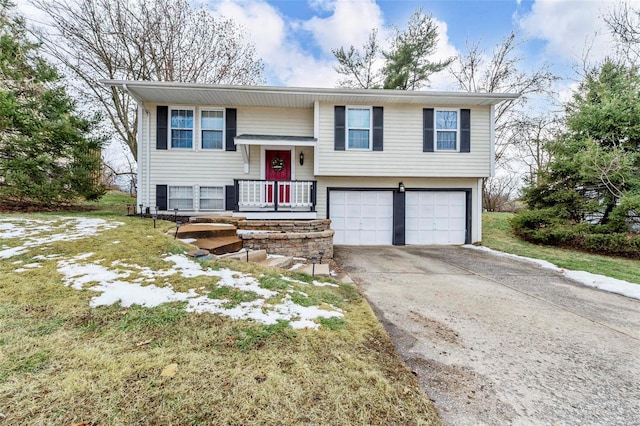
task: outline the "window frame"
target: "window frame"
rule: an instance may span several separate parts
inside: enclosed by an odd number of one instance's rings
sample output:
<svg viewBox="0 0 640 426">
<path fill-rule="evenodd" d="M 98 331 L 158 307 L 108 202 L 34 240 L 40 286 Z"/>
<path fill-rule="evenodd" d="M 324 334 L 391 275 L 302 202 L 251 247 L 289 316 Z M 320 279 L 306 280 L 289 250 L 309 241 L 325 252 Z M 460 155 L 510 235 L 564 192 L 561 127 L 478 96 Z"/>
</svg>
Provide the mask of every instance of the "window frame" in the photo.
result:
<svg viewBox="0 0 640 426">
<path fill-rule="evenodd" d="M 190 188 L 191 192 L 191 208 L 182 208 L 178 207 L 179 210 L 194 211 L 194 187 L 189 185 L 167 185 L 167 210 L 172 211 L 176 208 L 172 204 L 172 200 L 185 200 L 188 198 L 171 198 L 171 188 Z"/>
<path fill-rule="evenodd" d="M 225 185 L 215 186 L 206 186 L 202 185 L 204 186 L 199 186 L 198 191 L 198 201 L 199 211 L 225 211 Z M 220 200 L 222 201 L 222 206 L 220 209 L 202 208 L 202 188 L 217 188 L 221 189 L 221 196 Z M 216 198 L 206 198 L 206 200 L 219 200 Z"/>
<path fill-rule="evenodd" d="M 434 108 L 434 124 L 433 122 L 434 130 L 434 152 L 460 152 L 460 137 L 461 133 L 460 128 L 460 120 L 461 116 L 460 109 L 450 108 Z M 456 129 L 439 129 L 437 125 L 438 121 L 437 117 L 439 112 L 456 112 Z M 455 149 L 438 149 L 438 131 L 455 132 Z"/>
<path fill-rule="evenodd" d="M 345 107 L 345 150 L 362 151 L 372 151 L 373 141 L 373 106 L 362 106 L 352 105 Z M 351 128 L 349 125 L 349 110 L 369 110 L 369 122 L 368 135 L 368 144 L 367 148 L 354 148 L 350 147 L 349 130 L 365 130 L 365 128 L 361 128 L 357 127 Z"/>
<path fill-rule="evenodd" d="M 167 141 L 168 139 L 167 148 L 173 150 L 187 151 L 189 150 L 194 151 L 196 147 L 196 137 L 198 125 L 197 120 L 196 108 L 192 106 L 168 106 Z M 173 145 L 172 130 L 175 130 L 172 126 L 171 120 L 172 116 L 172 111 L 192 111 L 193 115 L 193 127 L 191 128 L 192 134 L 191 147 L 174 147 Z M 174 128 L 177 130 L 190 130 L 187 128 Z"/>
<path fill-rule="evenodd" d="M 199 150 L 206 151 L 225 151 L 226 129 L 226 108 L 200 107 L 198 112 L 198 124 Z M 202 112 L 210 112 L 212 111 L 217 112 L 222 112 L 222 142 L 220 148 L 205 148 L 203 145 L 204 140 L 203 135 L 203 131 L 207 130 L 211 130 L 218 131 L 217 129 L 204 129 L 202 126 Z"/>
</svg>

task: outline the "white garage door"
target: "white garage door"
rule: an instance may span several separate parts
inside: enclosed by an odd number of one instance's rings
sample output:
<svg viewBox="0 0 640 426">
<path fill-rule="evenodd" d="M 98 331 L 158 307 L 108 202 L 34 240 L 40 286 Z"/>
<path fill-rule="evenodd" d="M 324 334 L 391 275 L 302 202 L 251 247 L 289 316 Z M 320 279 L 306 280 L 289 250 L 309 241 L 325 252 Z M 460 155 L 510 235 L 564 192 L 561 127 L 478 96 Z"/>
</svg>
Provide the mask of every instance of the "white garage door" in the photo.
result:
<svg viewBox="0 0 640 426">
<path fill-rule="evenodd" d="M 329 205 L 330 211 L 331 227 L 335 230 L 334 244 L 353 245 L 391 245 L 393 232 L 393 191 L 336 191 L 332 190 L 329 195 L 330 199 Z"/>
<path fill-rule="evenodd" d="M 466 232 L 466 193 L 462 191 L 453 191 L 449 192 L 439 191 L 410 191 L 406 192 L 405 227 L 406 231 L 405 238 L 405 244 L 464 244 Z"/>
</svg>

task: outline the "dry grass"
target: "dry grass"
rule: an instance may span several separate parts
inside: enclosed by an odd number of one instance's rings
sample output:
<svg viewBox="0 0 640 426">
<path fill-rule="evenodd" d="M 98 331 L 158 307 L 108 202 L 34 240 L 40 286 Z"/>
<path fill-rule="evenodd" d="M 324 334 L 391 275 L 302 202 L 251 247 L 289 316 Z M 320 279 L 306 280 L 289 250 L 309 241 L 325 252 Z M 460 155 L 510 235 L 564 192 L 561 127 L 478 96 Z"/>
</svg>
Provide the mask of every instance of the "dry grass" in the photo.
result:
<svg viewBox="0 0 640 426">
<path fill-rule="evenodd" d="M 89 239 L 58 243 L 0 262 L 0 414 L 0 424 L 69 424 L 77 422 L 99 425 L 172 424 L 439 424 L 435 411 L 409 370 L 400 362 L 388 337 L 364 299 L 351 286 L 304 288 L 309 299 L 339 303 L 346 314 L 344 319 L 322 320 L 320 330 L 293 330 L 286 321 L 270 326 L 242 320 L 234 321 L 219 315 L 186 313 L 181 303 L 166 304 L 155 308 L 109 306 L 91 309 L 88 302 L 95 293 L 64 288 L 54 260 L 42 262 L 42 267 L 17 274 L 15 260 L 31 263 L 35 254 L 60 254 L 64 257 L 93 251 L 108 261 L 119 259 L 156 268 L 167 268 L 161 257 L 166 252 L 182 252 L 188 247 L 161 234 L 168 223 L 153 231 L 151 220 L 118 217 L 125 225 Z M 176 289 L 196 288 L 203 285 L 215 290 L 215 280 L 202 278 L 172 282 Z M 260 266 L 228 263 L 224 265 L 255 274 L 266 273 L 263 284 L 278 286 Z M 179 364 L 175 377 L 161 377 L 162 368 L 172 363 Z M 300 274 L 294 277 L 308 279 Z"/>
</svg>

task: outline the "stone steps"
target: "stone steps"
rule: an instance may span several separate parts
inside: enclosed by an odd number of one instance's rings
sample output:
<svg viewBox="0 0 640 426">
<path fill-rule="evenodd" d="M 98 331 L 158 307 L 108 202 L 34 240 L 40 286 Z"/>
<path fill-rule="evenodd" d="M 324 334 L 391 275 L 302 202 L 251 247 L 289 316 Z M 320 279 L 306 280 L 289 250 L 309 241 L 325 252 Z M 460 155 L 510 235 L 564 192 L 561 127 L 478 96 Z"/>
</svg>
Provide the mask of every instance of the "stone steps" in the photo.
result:
<svg viewBox="0 0 640 426">
<path fill-rule="evenodd" d="M 286 256 L 282 257 L 278 257 L 268 258 L 258 263 L 264 266 L 272 268 L 288 269 L 293 265 L 294 261 L 293 257 Z"/>
<path fill-rule="evenodd" d="M 267 258 L 267 254 L 266 250 L 249 250 L 248 258 L 249 262 L 259 263 Z M 237 253 L 230 253 L 217 257 L 220 259 L 225 259 L 241 261 L 247 262 L 247 250 Z"/>
</svg>

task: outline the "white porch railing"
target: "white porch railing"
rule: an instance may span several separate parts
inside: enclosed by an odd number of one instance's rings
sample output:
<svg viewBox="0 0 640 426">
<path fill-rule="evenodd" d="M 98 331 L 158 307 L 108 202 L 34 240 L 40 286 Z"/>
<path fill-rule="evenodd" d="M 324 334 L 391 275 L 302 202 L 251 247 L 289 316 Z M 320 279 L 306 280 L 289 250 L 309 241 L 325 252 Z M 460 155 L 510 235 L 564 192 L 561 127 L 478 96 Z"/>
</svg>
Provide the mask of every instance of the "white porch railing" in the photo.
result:
<svg viewBox="0 0 640 426">
<path fill-rule="evenodd" d="M 236 192 L 236 198 L 239 211 L 249 211 L 253 210 L 264 211 L 314 211 L 315 207 L 316 181 L 282 181 L 260 180 L 235 180 Z"/>
</svg>

